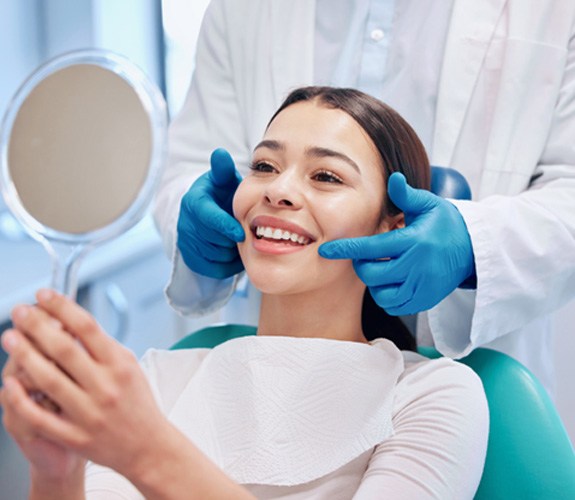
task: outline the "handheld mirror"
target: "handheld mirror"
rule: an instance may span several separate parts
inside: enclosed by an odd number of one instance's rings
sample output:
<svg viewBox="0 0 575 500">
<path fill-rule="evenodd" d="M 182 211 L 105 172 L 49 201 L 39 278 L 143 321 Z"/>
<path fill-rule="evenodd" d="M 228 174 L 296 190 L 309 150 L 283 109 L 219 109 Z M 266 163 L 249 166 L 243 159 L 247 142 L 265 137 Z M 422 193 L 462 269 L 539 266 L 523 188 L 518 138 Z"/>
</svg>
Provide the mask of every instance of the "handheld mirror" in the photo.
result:
<svg viewBox="0 0 575 500">
<path fill-rule="evenodd" d="M 76 272 L 81 259 L 93 247 L 126 231 L 142 218 L 153 194 L 165 153 L 167 118 L 165 102 L 160 92 L 141 70 L 119 55 L 102 51 L 78 51 L 63 55 L 40 67 L 23 84 L 11 102 L 2 123 L 0 138 L 1 158 L 0 183 L 7 206 L 31 236 L 43 244 L 53 260 L 52 287 L 74 298 L 77 289 Z"/>
</svg>

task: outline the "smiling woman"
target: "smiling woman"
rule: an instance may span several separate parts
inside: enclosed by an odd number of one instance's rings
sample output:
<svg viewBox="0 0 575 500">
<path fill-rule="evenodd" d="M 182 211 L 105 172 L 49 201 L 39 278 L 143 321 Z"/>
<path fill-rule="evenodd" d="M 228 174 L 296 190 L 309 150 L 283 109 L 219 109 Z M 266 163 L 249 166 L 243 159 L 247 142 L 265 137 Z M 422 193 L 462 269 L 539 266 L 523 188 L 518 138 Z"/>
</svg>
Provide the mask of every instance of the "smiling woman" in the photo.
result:
<svg viewBox="0 0 575 500">
<path fill-rule="evenodd" d="M 404 218 L 388 197 L 385 188 L 390 175 L 396 172 L 402 173 L 412 187 L 428 189 L 430 182 L 430 167 L 424 148 L 414 131 L 397 112 L 376 99 L 353 89 L 339 89 L 323 87 L 305 87 L 292 92 L 269 122 L 264 138 L 255 148 L 250 174 L 238 188 L 234 202 L 234 212 L 249 237 L 239 247 L 242 261 L 254 285 L 261 291 L 286 289 L 280 294 L 290 293 L 288 283 L 307 275 L 307 284 L 322 285 L 328 282 L 332 285 L 320 290 L 320 302 L 337 308 L 342 304 L 355 304 L 363 299 L 363 306 L 355 309 L 360 315 L 361 325 L 350 325 L 355 336 L 360 331 L 368 341 L 381 337 L 392 339 L 399 348 L 413 350 L 415 345 L 413 337 L 398 318 L 390 316 L 377 306 L 352 269 L 351 261 L 330 261 L 320 258 L 317 251 L 321 244 L 332 239 L 372 235 L 404 226 Z M 326 318 L 334 321 L 332 328 L 326 319 L 325 332 L 332 334 L 344 327 L 337 315 L 326 312 Z M 270 255 L 292 253 L 292 261 L 270 262 Z M 270 330 L 277 334 L 289 328 L 288 323 L 282 320 Z M 282 265 L 286 276 L 271 277 L 273 272 L 281 273 Z M 341 272 L 347 273 L 347 280 L 341 280 Z M 264 302 L 271 299 L 264 293 Z"/>
<path fill-rule="evenodd" d="M 238 245 L 242 261 L 254 286 L 262 291 L 262 318 L 267 318 L 266 303 L 280 303 L 269 318 L 274 324 L 259 321 L 260 330 L 279 335 L 318 336 L 302 327 L 300 315 L 295 326 L 289 302 L 305 300 L 325 317 L 321 335 L 346 340 L 364 339 L 360 323 L 361 302 L 365 287 L 353 270 L 351 261 L 331 261 L 321 258 L 318 253 L 319 244 L 338 238 L 366 236 L 402 225 L 402 216 L 393 219 L 383 215 L 385 181 L 381 159 L 373 143 L 356 121 L 342 110 L 329 108 L 315 99 L 288 105 L 271 122 L 261 143 L 255 148 L 251 173 L 240 185 L 234 198 L 234 214 L 246 232 L 246 240 Z M 286 231 L 297 235 L 307 243 L 298 246 L 271 237 L 258 237 L 254 229 L 258 227 L 273 233 Z M 357 314 L 347 316 L 352 323 L 342 322 L 340 316 L 327 309 L 340 307 L 345 303 Z"/>
<path fill-rule="evenodd" d="M 405 175 L 415 186 L 426 186 L 429 166 L 416 136 L 394 111 L 360 93 L 343 89 L 307 88 L 295 91 L 274 116 L 253 155 L 252 172 L 241 182 L 233 201 L 234 214 L 247 236 L 238 247 L 249 278 L 263 293 L 257 336 L 233 339 L 210 350 L 150 351 L 139 365 L 125 349 L 111 341 L 87 313 L 60 295 L 45 291 L 38 294 L 38 306 L 14 309 L 14 328 L 3 336 L 3 345 L 10 355 L 1 396 L 7 426 L 31 464 L 34 497 L 82 498 L 84 459 L 91 460 L 86 479 L 87 498 L 319 498 L 332 499 L 415 498 L 472 498 L 481 477 L 487 442 L 488 411 L 480 380 L 469 368 L 446 358 L 431 360 L 405 350 L 365 328 L 361 312 L 366 287 L 356 276 L 351 262 L 322 259 L 317 247 L 332 238 L 367 236 L 382 231 L 402 230 L 405 216 L 387 205 L 385 185 L 389 177 Z M 29 390 L 41 390 L 59 405 L 58 415 L 39 407 L 26 395 Z M 397 324 L 382 326 L 382 336 L 392 337 Z M 364 125 L 362 115 L 373 118 Z"/>
</svg>

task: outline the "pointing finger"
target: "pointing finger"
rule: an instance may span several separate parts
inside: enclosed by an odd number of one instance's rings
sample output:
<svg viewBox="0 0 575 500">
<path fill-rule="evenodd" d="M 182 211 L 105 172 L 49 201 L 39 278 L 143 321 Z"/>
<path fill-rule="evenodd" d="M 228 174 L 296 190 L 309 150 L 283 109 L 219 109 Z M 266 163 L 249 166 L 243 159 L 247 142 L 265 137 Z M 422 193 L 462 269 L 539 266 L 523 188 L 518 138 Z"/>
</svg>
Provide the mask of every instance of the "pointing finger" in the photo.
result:
<svg viewBox="0 0 575 500">
<path fill-rule="evenodd" d="M 403 228 L 392 231 L 372 236 L 336 240 L 322 244 L 319 248 L 319 253 L 323 258 L 332 259 L 373 260 L 397 257 L 410 248 L 413 244 L 410 228 Z"/>
</svg>

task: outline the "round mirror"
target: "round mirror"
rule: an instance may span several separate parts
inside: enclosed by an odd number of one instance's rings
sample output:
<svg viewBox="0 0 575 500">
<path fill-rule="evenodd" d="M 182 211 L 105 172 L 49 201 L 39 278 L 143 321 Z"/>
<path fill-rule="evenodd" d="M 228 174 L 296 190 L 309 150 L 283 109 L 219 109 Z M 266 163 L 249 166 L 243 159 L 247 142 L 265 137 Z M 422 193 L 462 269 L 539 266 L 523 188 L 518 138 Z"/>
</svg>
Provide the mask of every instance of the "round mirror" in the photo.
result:
<svg viewBox="0 0 575 500">
<path fill-rule="evenodd" d="M 6 205 L 32 236 L 43 244 L 52 257 L 54 264 L 52 286 L 62 292 L 74 297 L 76 289 L 76 269 L 81 259 L 90 248 L 124 232 L 141 219 L 152 197 L 163 161 L 166 147 L 167 114 L 164 100 L 160 92 L 141 70 L 120 55 L 101 51 L 80 51 L 63 55 L 42 66 L 25 81 L 10 104 L 3 121 L 0 138 L 1 156 L 1 186 Z"/>
</svg>

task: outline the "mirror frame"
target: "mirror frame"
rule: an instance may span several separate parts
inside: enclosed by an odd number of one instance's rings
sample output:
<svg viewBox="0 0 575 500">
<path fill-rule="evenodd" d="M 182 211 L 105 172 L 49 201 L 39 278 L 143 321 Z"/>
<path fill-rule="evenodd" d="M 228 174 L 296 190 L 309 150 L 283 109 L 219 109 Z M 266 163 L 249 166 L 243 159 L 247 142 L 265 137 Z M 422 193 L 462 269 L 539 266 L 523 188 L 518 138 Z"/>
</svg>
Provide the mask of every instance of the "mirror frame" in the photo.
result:
<svg viewBox="0 0 575 500">
<path fill-rule="evenodd" d="M 150 202 L 158 182 L 167 151 L 167 135 L 168 117 L 165 100 L 156 85 L 151 82 L 144 72 L 128 59 L 118 54 L 103 50 L 81 50 L 66 53 L 48 61 L 33 72 L 24 82 L 9 103 L 0 128 L 0 188 L 8 208 L 31 236 L 45 245 L 48 241 L 70 245 L 92 246 L 119 235 L 134 226 L 142 217 Z M 136 93 L 150 121 L 151 147 L 147 175 L 140 191 L 127 210 L 111 223 L 97 229 L 82 233 L 69 233 L 53 229 L 38 221 L 28 214 L 21 201 L 10 174 L 8 156 L 11 133 L 20 108 L 34 88 L 47 77 L 58 71 L 71 66 L 91 64 L 113 72 L 124 80 Z"/>
</svg>

